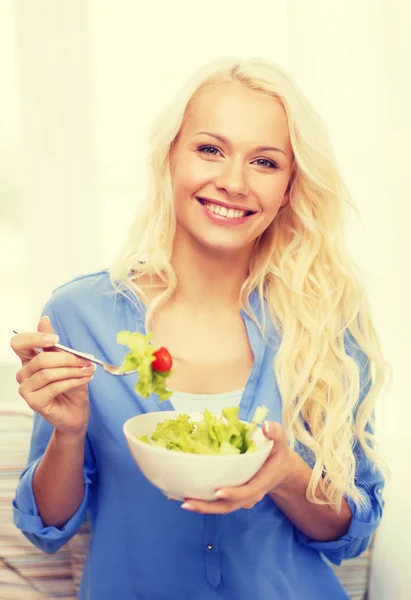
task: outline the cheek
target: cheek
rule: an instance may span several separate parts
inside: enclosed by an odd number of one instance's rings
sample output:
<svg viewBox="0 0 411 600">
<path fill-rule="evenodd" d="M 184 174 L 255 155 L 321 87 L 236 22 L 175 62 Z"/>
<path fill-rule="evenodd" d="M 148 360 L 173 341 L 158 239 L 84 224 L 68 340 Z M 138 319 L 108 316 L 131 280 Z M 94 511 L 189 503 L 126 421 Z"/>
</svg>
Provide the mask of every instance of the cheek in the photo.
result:
<svg viewBox="0 0 411 600">
<path fill-rule="evenodd" d="M 180 160 L 174 172 L 174 185 L 175 201 L 187 200 L 187 196 L 192 196 L 201 191 L 215 176 L 215 167 L 213 170 L 213 164 L 202 161 L 195 156 L 185 156 L 184 160 Z"/>
<path fill-rule="evenodd" d="M 278 178 L 277 180 L 268 182 L 260 182 L 258 194 L 262 208 L 267 214 L 274 215 L 277 213 L 280 207 L 287 189 L 288 179 Z"/>
<path fill-rule="evenodd" d="M 201 179 L 201 174 L 200 170 L 195 168 L 195 164 L 189 160 L 179 164 L 175 172 L 175 191 L 179 193 L 187 193 L 191 194 L 196 191 L 198 184 Z"/>
</svg>

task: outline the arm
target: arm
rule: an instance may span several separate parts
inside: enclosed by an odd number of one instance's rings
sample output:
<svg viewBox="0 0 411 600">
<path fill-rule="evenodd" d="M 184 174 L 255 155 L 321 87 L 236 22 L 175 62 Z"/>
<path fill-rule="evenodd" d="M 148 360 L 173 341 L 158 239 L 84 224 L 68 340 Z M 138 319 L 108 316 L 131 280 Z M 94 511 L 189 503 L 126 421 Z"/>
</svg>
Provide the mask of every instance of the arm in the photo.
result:
<svg viewBox="0 0 411 600">
<path fill-rule="evenodd" d="M 85 441 L 84 460 L 81 471 L 82 476 L 80 504 L 76 510 L 72 511 L 70 515 L 58 515 L 60 521 L 63 516 L 67 516 L 66 521 L 58 526 L 45 523 L 41 517 L 34 490 L 34 480 L 36 472 L 46 452 L 53 435 L 53 428 L 39 415 L 35 414 L 30 452 L 26 469 L 22 474 L 19 481 L 13 503 L 13 516 L 15 524 L 33 544 L 45 552 L 54 553 L 74 535 L 80 527 L 87 513 L 90 489 L 94 482 L 95 468 L 93 454 L 87 436 Z M 50 485 L 53 489 L 52 493 L 57 494 L 57 487 L 56 482 L 51 481 Z"/>
<path fill-rule="evenodd" d="M 357 442 L 355 452 L 357 459 L 356 483 L 365 501 L 365 507 L 359 508 L 349 498 L 343 499 L 343 507 L 340 513 L 330 507 L 310 503 L 306 498 L 306 491 L 311 469 L 299 455 L 289 449 L 285 430 L 277 423 L 270 423 L 269 428 L 265 424 L 266 436 L 274 440 L 273 451 L 259 472 L 247 483 L 238 487 L 220 489 L 216 494 L 216 501 L 210 502 L 188 499 L 181 508 L 205 514 L 226 514 L 242 508 L 251 509 L 267 495 L 280 507 L 295 528 L 295 534 L 299 543 L 320 552 L 333 563 L 339 564 L 345 559 L 358 556 L 368 547 L 370 540 L 380 521 L 384 504 L 382 494 L 384 480 L 380 472 L 373 468 Z M 292 467 L 296 470 L 291 479 L 290 474 Z"/>
<path fill-rule="evenodd" d="M 73 510 L 74 504 L 70 508 L 66 515 L 58 514 L 58 520 L 62 521 L 62 517 L 67 517 L 64 523 L 57 525 L 46 524 L 43 520 L 38 507 L 34 489 L 34 481 L 37 469 L 46 453 L 48 445 L 53 435 L 53 428 L 39 415 L 35 414 L 30 452 L 26 469 L 22 474 L 19 481 L 13 503 L 13 516 L 15 524 L 33 544 L 45 552 L 54 553 L 74 535 L 80 527 L 85 518 L 88 507 L 90 488 L 93 484 L 95 477 L 95 467 L 93 454 L 87 436 L 85 440 L 84 450 L 84 460 L 81 471 L 82 477 L 80 503 L 77 510 Z M 53 494 L 57 493 L 57 488 L 61 481 L 57 484 L 51 480 L 50 485 Z M 70 486 L 69 481 L 65 485 Z"/>
<path fill-rule="evenodd" d="M 22 360 L 22 368 L 16 376 L 20 385 L 19 392 L 35 412 L 31 444 L 27 467 L 20 477 L 14 502 L 14 522 L 29 540 L 45 552 L 54 552 L 75 534 L 85 517 L 88 503 L 88 489 L 94 478 L 95 467 L 93 454 L 86 433 L 89 411 L 87 386 L 78 384 L 87 383 L 90 376 L 84 377 L 83 367 L 66 353 L 46 352 L 38 354 L 33 349 L 46 343 L 42 334 L 35 333 L 13 338 L 13 348 Z M 43 332 L 52 327 L 41 320 Z M 46 311 L 56 320 L 49 305 Z M 67 340 L 62 337 L 62 341 L 67 344 Z"/>
<path fill-rule="evenodd" d="M 276 504 L 299 530 L 308 537 L 318 541 L 328 541 L 337 539 L 347 533 L 352 519 L 352 515 L 349 505 L 344 497 L 340 513 L 330 506 L 315 504 L 307 500 L 306 493 L 312 470 L 297 453 L 292 452 L 290 456 L 289 469 L 292 476 L 286 479 L 269 494 Z M 324 495 L 320 494 L 323 500 Z"/>
<path fill-rule="evenodd" d="M 35 471 L 33 481 L 33 490 L 39 513 L 44 525 L 48 526 L 61 527 L 75 514 L 82 502 L 84 495 L 84 475 L 83 471 L 85 435 L 70 437 L 54 429 L 44 455 Z"/>
<path fill-rule="evenodd" d="M 340 517 L 345 510 L 344 506 L 348 505 L 351 514 L 351 518 L 347 531 L 340 536 L 332 538 L 328 542 L 308 531 L 304 527 L 300 528 L 297 521 L 297 537 L 302 544 L 322 552 L 330 561 L 339 565 L 344 559 L 356 557 L 366 550 L 381 520 L 384 506 L 383 491 L 385 481 L 382 472 L 371 463 L 357 439 L 354 448 L 354 453 L 356 460 L 355 484 L 364 499 L 364 506 L 358 507 L 349 497 L 343 500 L 344 505 Z M 359 348 L 351 334 L 347 334 L 345 340 L 346 352 L 357 362 L 360 378 L 360 395 L 358 405 L 359 406 L 369 391 L 371 382 L 368 359 L 364 352 Z M 282 498 L 279 502 L 283 502 Z"/>
<path fill-rule="evenodd" d="M 310 503 L 306 498 L 307 485 L 311 475 L 311 468 L 299 454 L 289 449 L 285 431 L 279 423 L 266 423 L 264 429 L 267 437 L 274 440 L 273 451 L 259 472 L 247 484 L 234 488 L 223 488 L 216 493 L 216 501 L 210 503 L 189 499 L 181 506 L 185 509 L 207 514 L 225 514 L 243 508 L 251 508 L 267 495 L 279 506 L 295 527 L 295 534 L 300 543 L 323 553 L 328 559 L 336 564 L 340 564 L 343 559 L 359 556 L 368 546 L 371 538 L 381 520 L 384 503 L 382 495 L 384 479 L 380 471 L 373 467 L 357 440 L 354 450 L 356 461 L 356 485 L 363 497 L 366 506 L 359 508 L 350 498 L 344 498 L 340 513 L 330 507 Z M 368 391 L 369 381 L 366 355 L 350 348 L 359 366 L 360 376 L 361 402 Z"/>
</svg>

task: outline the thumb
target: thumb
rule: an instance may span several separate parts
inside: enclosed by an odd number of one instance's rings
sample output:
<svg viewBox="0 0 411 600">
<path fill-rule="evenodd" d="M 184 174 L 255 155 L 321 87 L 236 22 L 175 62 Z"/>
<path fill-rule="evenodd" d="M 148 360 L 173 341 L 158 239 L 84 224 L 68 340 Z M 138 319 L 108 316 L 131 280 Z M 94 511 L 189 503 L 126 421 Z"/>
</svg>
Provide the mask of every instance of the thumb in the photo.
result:
<svg viewBox="0 0 411 600">
<path fill-rule="evenodd" d="M 50 320 L 48 316 L 43 316 L 39 321 L 37 331 L 43 333 L 51 333 L 51 334 L 55 333 L 52 325 Z"/>
<path fill-rule="evenodd" d="M 277 449 L 281 449 L 279 448 L 288 446 L 288 442 L 285 430 L 280 424 L 275 422 L 265 421 L 262 428 L 264 434 L 266 438 L 274 441 Z"/>
</svg>

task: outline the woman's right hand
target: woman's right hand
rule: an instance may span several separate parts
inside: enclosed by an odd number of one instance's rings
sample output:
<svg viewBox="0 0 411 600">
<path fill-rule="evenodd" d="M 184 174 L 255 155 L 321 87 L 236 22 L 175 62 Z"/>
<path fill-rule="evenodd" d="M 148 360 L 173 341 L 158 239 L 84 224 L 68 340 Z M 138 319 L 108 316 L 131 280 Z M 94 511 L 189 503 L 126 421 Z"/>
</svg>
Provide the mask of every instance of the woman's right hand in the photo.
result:
<svg viewBox="0 0 411 600">
<path fill-rule="evenodd" d="M 23 367 L 18 371 L 16 378 L 19 385 L 19 393 L 33 410 L 43 417 L 59 432 L 71 436 L 85 436 L 89 419 L 89 408 L 88 385 L 95 371 L 95 365 L 86 360 L 77 357 L 66 352 L 52 349 L 53 344 L 58 340 L 53 338 L 54 330 L 47 316 L 39 320 L 38 332 L 22 333 L 14 336 L 11 341 L 11 347 L 20 359 Z M 40 352 L 35 348 L 43 348 L 45 352 Z"/>
</svg>

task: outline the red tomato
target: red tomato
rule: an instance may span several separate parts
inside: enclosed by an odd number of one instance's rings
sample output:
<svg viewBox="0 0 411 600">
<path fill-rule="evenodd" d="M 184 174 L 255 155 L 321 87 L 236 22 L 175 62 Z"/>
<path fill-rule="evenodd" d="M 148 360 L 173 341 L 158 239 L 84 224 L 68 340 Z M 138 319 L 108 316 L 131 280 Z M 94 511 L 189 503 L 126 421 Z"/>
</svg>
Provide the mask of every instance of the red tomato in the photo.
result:
<svg viewBox="0 0 411 600">
<path fill-rule="evenodd" d="M 152 363 L 152 369 L 158 372 L 170 372 L 172 365 L 172 358 L 169 352 L 165 347 L 160 347 L 154 354 L 155 359 Z"/>
</svg>

